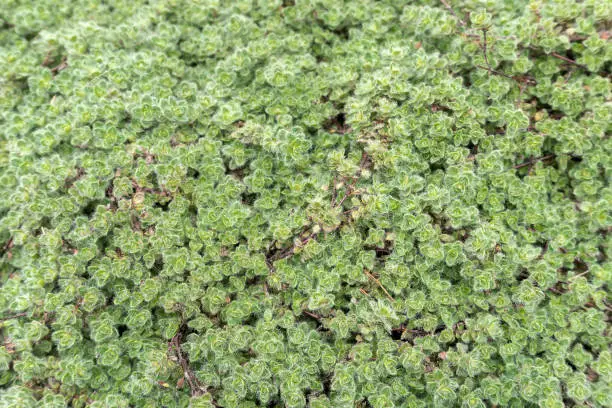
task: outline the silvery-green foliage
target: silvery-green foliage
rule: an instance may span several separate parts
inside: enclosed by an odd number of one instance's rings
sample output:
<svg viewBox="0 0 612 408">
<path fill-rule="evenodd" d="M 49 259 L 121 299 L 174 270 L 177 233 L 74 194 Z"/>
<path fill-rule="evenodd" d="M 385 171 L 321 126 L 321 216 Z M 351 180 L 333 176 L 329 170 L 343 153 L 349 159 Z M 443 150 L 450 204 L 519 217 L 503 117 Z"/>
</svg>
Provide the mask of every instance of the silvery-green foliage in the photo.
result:
<svg viewBox="0 0 612 408">
<path fill-rule="evenodd" d="M 610 2 L 598 0 L 510 1 L 438 0 L 152 0 L 0 0 L 0 405 L 8 407 L 408 407 L 515 407 L 612 406 L 612 359 L 609 349 L 610 226 L 611 84 Z"/>
</svg>

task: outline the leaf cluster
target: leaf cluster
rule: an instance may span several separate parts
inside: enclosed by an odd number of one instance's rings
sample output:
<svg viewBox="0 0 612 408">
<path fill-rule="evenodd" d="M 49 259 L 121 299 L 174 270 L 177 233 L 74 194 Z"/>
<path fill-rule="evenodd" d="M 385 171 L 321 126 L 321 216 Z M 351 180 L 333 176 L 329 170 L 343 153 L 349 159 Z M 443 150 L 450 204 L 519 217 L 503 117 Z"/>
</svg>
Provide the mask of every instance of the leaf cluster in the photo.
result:
<svg viewBox="0 0 612 408">
<path fill-rule="evenodd" d="M 132 0 L 1 0 L 0 13 L 0 405 L 8 407 L 356 407 L 606 407 L 612 405 L 609 287 L 612 281 L 610 254 L 612 141 L 610 2 L 595 0 L 514 1 L 296 0 Z"/>
</svg>

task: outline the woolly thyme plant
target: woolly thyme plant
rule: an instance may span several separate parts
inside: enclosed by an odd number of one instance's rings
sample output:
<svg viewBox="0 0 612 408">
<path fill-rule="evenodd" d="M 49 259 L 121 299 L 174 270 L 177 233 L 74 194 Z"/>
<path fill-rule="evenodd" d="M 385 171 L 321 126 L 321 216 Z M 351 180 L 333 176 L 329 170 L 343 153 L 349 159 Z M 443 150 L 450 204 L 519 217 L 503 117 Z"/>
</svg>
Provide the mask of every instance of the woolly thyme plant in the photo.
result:
<svg viewBox="0 0 612 408">
<path fill-rule="evenodd" d="M 612 2 L 597 0 L 515 1 L 167 0 L 0 0 L 0 406 L 5 407 L 386 407 L 607 407 L 612 406 L 609 285 L 612 279 L 610 256 L 611 85 L 610 80 Z"/>
</svg>

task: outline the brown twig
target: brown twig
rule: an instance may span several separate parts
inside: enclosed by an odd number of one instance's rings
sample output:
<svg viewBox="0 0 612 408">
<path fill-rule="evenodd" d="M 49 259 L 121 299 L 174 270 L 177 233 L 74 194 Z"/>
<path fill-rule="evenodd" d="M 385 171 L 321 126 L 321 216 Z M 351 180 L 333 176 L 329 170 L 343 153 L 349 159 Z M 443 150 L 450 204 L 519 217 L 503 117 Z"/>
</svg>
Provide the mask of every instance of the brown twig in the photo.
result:
<svg viewBox="0 0 612 408">
<path fill-rule="evenodd" d="M 452 7 L 448 2 L 447 0 L 440 0 L 442 3 L 449 11 L 458 21 L 461 26 L 467 26 L 466 22 L 460 18 L 458 16 L 455 12 Z"/>
<path fill-rule="evenodd" d="M 359 208 L 360 207 L 354 206 L 356 207 L 353 207 L 343 212 L 343 215 L 349 215 L 353 212 Z"/>
<path fill-rule="evenodd" d="M 371 279 L 375 281 L 377 284 L 383 291 L 389 299 L 390 300 L 393 302 L 395 302 L 395 300 L 394 299 L 384 287 L 380 281 L 380 280 L 373 276 L 370 272 L 365 269 L 364 268 L 364 273 Z"/>
<path fill-rule="evenodd" d="M 3 245 L 2 250 L 2 252 L 5 252 L 9 250 L 13 247 L 13 239 L 12 237 Z"/>
<path fill-rule="evenodd" d="M 336 177 L 334 177 L 332 181 L 332 191 L 331 206 L 334 207 L 335 205 L 336 200 L 337 196 L 336 181 Z"/>
<path fill-rule="evenodd" d="M 143 192 L 158 195 L 164 197 L 168 197 L 172 195 L 170 191 L 164 189 L 158 190 L 151 188 L 147 187 L 143 187 L 139 185 L 135 178 L 132 178 L 132 186 L 136 191 L 137 192 Z"/>
<path fill-rule="evenodd" d="M 41 65 L 44 67 L 47 67 L 52 61 L 52 55 L 51 51 L 48 51 Z"/>
<path fill-rule="evenodd" d="M 535 164 L 536 162 L 550 159 L 556 157 L 556 155 L 554 154 L 550 154 L 552 155 L 549 155 L 533 159 L 529 161 L 513 166 L 514 169 L 516 169 Z"/>
<path fill-rule="evenodd" d="M 184 374 L 184 378 L 187 382 L 191 390 L 191 396 L 200 396 L 206 393 L 207 391 L 206 387 L 200 382 L 192 370 L 189 365 L 189 360 L 186 354 L 182 351 L 181 346 L 182 338 L 187 326 L 184 322 L 175 336 L 170 341 L 168 345 L 168 354 L 178 362 L 182 369 Z"/>
<path fill-rule="evenodd" d="M 27 316 L 29 314 L 26 312 L 22 312 L 13 315 L 4 317 L 0 317 L 0 322 L 14 319 L 21 317 Z"/>
<path fill-rule="evenodd" d="M 569 278 L 568 277 L 568 281 L 572 281 L 582 276 L 586 275 L 591 272 L 588 270 L 573 276 Z"/>
<path fill-rule="evenodd" d="M 156 158 L 156 155 L 145 150 L 142 152 L 137 152 L 133 154 L 134 159 L 142 158 L 145 160 L 146 164 L 150 164 L 155 162 Z"/>
<path fill-rule="evenodd" d="M 340 201 L 340 202 L 335 205 L 334 208 L 341 207 L 345 200 L 350 196 L 358 194 L 358 193 L 353 190 L 351 189 L 353 188 L 349 188 L 349 192 L 348 190 L 343 197 Z"/>
<path fill-rule="evenodd" d="M 355 180 L 359 178 L 362 174 L 364 170 L 369 168 L 372 165 L 370 157 L 366 151 L 363 151 L 359 166 L 359 168 L 354 178 Z"/>
<path fill-rule="evenodd" d="M 561 60 L 566 62 L 584 69 L 588 68 L 584 65 L 579 63 L 574 60 L 562 55 L 555 52 L 548 53 L 544 52 L 545 54 Z M 530 50 L 538 51 L 542 52 L 542 50 L 536 46 L 530 45 L 526 48 L 532 49 Z"/>
<path fill-rule="evenodd" d="M 77 181 L 83 176 L 86 174 L 85 169 L 81 167 L 77 167 L 77 171 L 75 176 L 70 177 L 66 178 L 64 186 L 67 189 L 72 187 L 76 181 Z"/>
<path fill-rule="evenodd" d="M 525 89 L 524 85 L 519 84 L 519 94 L 516 102 L 516 106 L 519 107 L 520 107 L 522 100 L 523 94 Z"/>
<path fill-rule="evenodd" d="M 588 68 L 584 65 L 576 62 L 576 61 L 569 58 L 561 55 L 555 52 L 551 52 L 553 53 L 548 54 L 554 57 L 574 65 L 585 69 Z"/>
<path fill-rule="evenodd" d="M 318 315 L 313 313 L 306 310 L 302 310 L 303 313 L 317 320 L 320 320 L 322 317 Z"/>
<path fill-rule="evenodd" d="M 486 70 L 493 74 L 505 77 L 514 81 L 519 82 L 516 77 L 511 76 L 500 71 L 495 70 L 491 68 L 476 64 L 475 66 L 482 69 Z"/>
<path fill-rule="evenodd" d="M 554 293 L 561 295 L 564 293 L 562 292 L 557 289 L 553 287 L 551 287 L 547 289 Z"/>
<path fill-rule="evenodd" d="M 269 245 L 270 246 L 268 246 L 266 251 L 269 252 L 271 251 L 274 246 L 277 242 L 277 240 L 273 240 Z"/>
<path fill-rule="evenodd" d="M 67 58 L 68 57 L 64 56 L 61 61 L 58 65 L 50 69 L 53 74 L 54 76 L 62 70 L 68 67 Z"/>
<path fill-rule="evenodd" d="M 490 63 L 488 59 L 487 52 L 487 29 L 485 28 L 482 29 L 483 35 L 483 46 L 482 48 L 485 61 L 490 71 L 492 71 L 492 68 Z"/>
<path fill-rule="evenodd" d="M 296 249 L 303 247 L 309 242 L 317 237 L 323 230 L 321 227 L 317 232 L 312 232 L 304 236 L 309 230 L 313 229 L 317 225 L 308 225 L 298 234 L 296 238 L 303 237 L 297 243 L 295 238 L 292 244 L 283 249 L 275 249 L 273 244 L 268 247 L 266 254 L 266 263 L 270 272 L 274 272 L 274 262 L 283 259 L 290 257 L 295 254 Z M 363 171 L 372 165 L 369 155 L 364 150 L 360 161 L 359 168 L 354 176 L 350 177 L 353 181 L 347 185 L 345 194 L 339 202 L 337 202 L 337 192 L 335 188 L 336 179 L 334 178 L 333 194 L 331 207 L 334 209 L 340 208 L 348 197 L 361 194 L 361 192 L 356 190 L 356 184 Z M 325 231 L 327 233 L 333 232 L 350 222 L 350 214 L 360 207 L 354 207 L 342 213 L 346 218 L 329 230 Z"/>
</svg>

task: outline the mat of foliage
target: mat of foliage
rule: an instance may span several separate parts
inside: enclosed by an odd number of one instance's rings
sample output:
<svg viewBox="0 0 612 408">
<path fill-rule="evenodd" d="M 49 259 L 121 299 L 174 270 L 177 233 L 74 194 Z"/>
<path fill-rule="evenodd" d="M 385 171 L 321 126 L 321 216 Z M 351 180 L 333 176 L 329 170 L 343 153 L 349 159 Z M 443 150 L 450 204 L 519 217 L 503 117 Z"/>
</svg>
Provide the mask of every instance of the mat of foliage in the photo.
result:
<svg viewBox="0 0 612 408">
<path fill-rule="evenodd" d="M 0 0 L 0 406 L 5 407 L 458 407 L 612 407 L 612 356 L 610 350 L 610 286 L 611 120 L 612 2 L 597 0 L 513 1 L 167 0 Z"/>
</svg>

